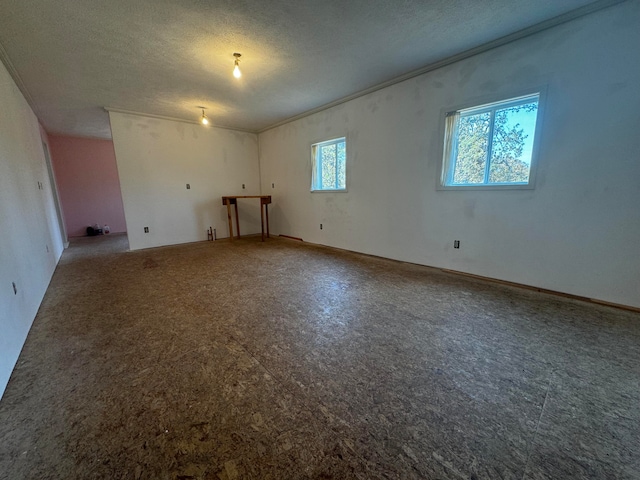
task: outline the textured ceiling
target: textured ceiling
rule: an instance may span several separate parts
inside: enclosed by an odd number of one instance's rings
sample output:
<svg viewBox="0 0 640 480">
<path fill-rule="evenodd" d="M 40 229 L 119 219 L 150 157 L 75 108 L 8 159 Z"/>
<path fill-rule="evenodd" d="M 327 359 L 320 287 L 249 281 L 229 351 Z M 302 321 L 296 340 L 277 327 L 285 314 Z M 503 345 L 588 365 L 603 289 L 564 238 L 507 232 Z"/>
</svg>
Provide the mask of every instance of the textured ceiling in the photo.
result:
<svg viewBox="0 0 640 480">
<path fill-rule="evenodd" d="M 595 2 L 589 0 L 238 0 L 228 1 L 202 0 L 0 0 L 0 55 L 48 132 L 110 138 L 108 116 L 103 106 L 194 121 L 199 116 L 198 105 L 205 105 L 214 125 L 257 131 L 499 38 Z M 231 76 L 234 52 L 242 53 L 242 79 Z M 594 4 L 600 6 L 615 2 L 602 0 Z"/>
</svg>

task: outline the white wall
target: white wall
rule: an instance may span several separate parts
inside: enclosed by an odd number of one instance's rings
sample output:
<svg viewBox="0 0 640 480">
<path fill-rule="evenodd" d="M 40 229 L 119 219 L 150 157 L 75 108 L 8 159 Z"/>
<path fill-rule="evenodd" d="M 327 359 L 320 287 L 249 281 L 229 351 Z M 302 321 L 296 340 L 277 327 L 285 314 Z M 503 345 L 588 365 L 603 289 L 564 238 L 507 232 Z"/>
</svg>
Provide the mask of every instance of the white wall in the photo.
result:
<svg viewBox="0 0 640 480">
<path fill-rule="evenodd" d="M 218 238 L 228 237 L 228 225 L 226 209 L 221 202 L 222 195 L 260 195 L 257 135 L 230 130 L 146 117 L 110 112 L 111 126 L 121 187 L 130 246 L 132 250 L 157 246 L 207 240 L 206 230 L 211 226 L 216 229 Z M 260 208 L 257 200 L 239 200 L 241 234 L 260 233 Z M 149 227 L 149 233 L 144 233 L 144 226 Z M 192 187 L 186 190 L 186 184 Z"/>
<path fill-rule="evenodd" d="M 2 63 L 0 63 L 0 229 L 0 332 L 0 397 L 5 388 L 63 249 L 62 238 L 58 222 L 41 139 L 38 121 Z M 15 295 L 12 284 L 16 283 L 17 291 Z M 42 190 L 38 186 L 39 181 L 42 185 Z"/>
<path fill-rule="evenodd" d="M 260 134 L 260 156 L 263 194 L 273 193 L 272 231 L 301 238 L 311 242 L 510 281 L 631 306 L 640 307 L 640 134 L 640 54 L 640 2 L 627 2 L 415 78 Z M 535 190 L 487 191 L 438 191 L 435 186 L 441 157 L 443 112 L 462 104 L 507 98 L 546 84 L 547 98 L 544 113 L 537 183 Z M 347 135 L 348 193 L 310 193 L 311 166 L 309 149 L 312 143 Z M 454 238 L 462 241 L 460 250 L 453 249 Z"/>
</svg>

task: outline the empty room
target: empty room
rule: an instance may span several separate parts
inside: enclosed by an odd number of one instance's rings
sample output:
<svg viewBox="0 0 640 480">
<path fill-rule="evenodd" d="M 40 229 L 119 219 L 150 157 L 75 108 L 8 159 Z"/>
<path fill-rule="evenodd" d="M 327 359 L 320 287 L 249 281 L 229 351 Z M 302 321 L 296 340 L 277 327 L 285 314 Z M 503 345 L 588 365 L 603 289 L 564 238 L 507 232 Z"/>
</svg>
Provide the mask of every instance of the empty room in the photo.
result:
<svg viewBox="0 0 640 480">
<path fill-rule="evenodd" d="M 90 1 L 0 0 L 0 480 L 37 479 L 471 479 L 640 479 L 640 0 L 220 1 L 184 0 Z"/>
</svg>

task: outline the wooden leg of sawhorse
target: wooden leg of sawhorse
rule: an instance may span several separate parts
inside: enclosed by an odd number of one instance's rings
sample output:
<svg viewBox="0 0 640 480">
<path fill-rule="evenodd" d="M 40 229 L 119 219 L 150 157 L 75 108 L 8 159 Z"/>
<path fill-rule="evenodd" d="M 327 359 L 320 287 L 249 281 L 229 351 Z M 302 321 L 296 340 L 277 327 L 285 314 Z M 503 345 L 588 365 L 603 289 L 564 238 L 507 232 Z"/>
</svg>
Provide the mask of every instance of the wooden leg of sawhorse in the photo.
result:
<svg viewBox="0 0 640 480">
<path fill-rule="evenodd" d="M 237 228 L 238 240 L 240 237 L 240 230 L 239 219 L 238 210 L 237 201 L 236 199 L 235 205 L 235 209 L 236 223 Z"/>
<path fill-rule="evenodd" d="M 269 223 L 268 208 L 268 204 L 265 204 L 266 221 L 267 237 L 268 238 L 270 238 L 269 231 Z"/>
<path fill-rule="evenodd" d="M 262 242 L 264 242 L 265 235 L 264 234 L 264 215 L 262 206 L 262 202 L 260 206 L 261 214 L 261 224 L 262 238 Z"/>
<path fill-rule="evenodd" d="M 231 205 L 228 199 L 224 202 L 226 203 L 228 218 L 229 229 L 230 237 L 231 241 L 233 241 L 233 230 L 231 212 Z"/>
</svg>

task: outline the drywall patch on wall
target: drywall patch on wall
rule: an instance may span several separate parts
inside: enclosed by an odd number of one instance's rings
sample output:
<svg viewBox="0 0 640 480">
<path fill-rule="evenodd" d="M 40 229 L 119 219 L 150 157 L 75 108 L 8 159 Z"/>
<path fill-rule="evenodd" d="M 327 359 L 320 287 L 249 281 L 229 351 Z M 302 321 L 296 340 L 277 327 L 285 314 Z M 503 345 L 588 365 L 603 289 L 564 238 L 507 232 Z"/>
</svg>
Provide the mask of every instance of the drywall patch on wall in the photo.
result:
<svg viewBox="0 0 640 480">
<path fill-rule="evenodd" d="M 260 180 L 257 135 L 249 133 L 166 120 L 149 118 L 110 111 L 111 126 L 122 193 L 129 243 L 132 250 L 143 248 L 207 240 L 206 230 L 211 226 L 216 229 L 218 238 L 229 236 L 226 208 L 221 203 L 222 195 L 260 195 Z M 239 205 L 242 235 L 260 233 L 260 212 L 257 202 L 240 200 Z"/>
<path fill-rule="evenodd" d="M 49 176 L 45 161 L 39 124 L 37 119 L 3 65 L 0 63 L 0 153 L 0 264 L 0 396 L 3 393 L 63 249 L 62 234 L 59 229 Z"/>
<path fill-rule="evenodd" d="M 96 223 L 102 226 L 109 225 L 111 232 L 116 233 L 126 232 L 124 212 L 113 144 L 112 140 L 106 140 L 54 135 L 49 135 L 49 143 L 64 216 L 67 233 L 70 237 L 85 236 L 87 227 Z"/>
<path fill-rule="evenodd" d="M 332 109 L 259 134 L 263 191 L 268 191 L 272 183 L 278 186 L 272 213 L 272 231 L 317 243 L 402 260 L 475 274 L 640 308 L 640 259 L 631 246 L 640 244 L 640 162 L 640 139 L 636 133 L 639 100 L 640 66 L 634 46 L 640 44 L 640 2 L 626 2 L 343 104 L 340 116 Z M 536 189 L 517 191 L 438 191 L 436 187 L 442 152 L 444 111 L 495 96 L 494 101 L 544 85 L 548 94 L 544 109 Z M 310 144 L 323 140 L 328 131 L 347 135 L 347 193 L 310 193 Z M 462 241 L 459 249 L 452 248 L 454 240 Z"/>
</svg>

